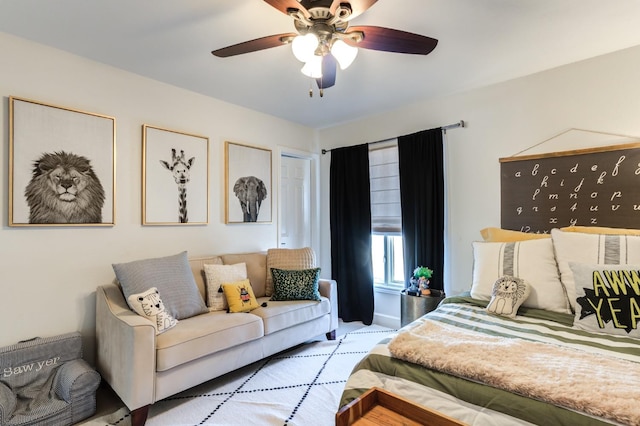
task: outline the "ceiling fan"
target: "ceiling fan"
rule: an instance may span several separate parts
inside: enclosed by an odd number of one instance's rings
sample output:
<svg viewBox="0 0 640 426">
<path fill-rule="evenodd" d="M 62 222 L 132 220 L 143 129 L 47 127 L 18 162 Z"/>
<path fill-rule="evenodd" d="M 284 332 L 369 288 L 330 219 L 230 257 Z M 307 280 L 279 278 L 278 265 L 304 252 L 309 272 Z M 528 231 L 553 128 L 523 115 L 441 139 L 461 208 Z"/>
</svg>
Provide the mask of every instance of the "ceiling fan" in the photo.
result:
<svg viewBox="0 0 640 426">
<path fill-rule="evenodd" d="M 343 70 L 354 60 L 357 53 L 357 47 L 374 50 L 401 53 L 427 55 L 436 47 L 438 40 L 413 33 L 377 26 L 349 26 L 349 21 L 358 16 L 375 4 L 378 0 L 263 0 L 268 4 L 293 18 L 297 33 L 285 33 L 272 35 L 232 45 L 212 51 L 213 55 L 223 58 L 279 46 L 291 43 L 294 55 L 306 65 L 301 69 L 304 74 L 315 79 L 322 95 L 324 89 L 335 85 L 337 65 Z"/>
</svg>

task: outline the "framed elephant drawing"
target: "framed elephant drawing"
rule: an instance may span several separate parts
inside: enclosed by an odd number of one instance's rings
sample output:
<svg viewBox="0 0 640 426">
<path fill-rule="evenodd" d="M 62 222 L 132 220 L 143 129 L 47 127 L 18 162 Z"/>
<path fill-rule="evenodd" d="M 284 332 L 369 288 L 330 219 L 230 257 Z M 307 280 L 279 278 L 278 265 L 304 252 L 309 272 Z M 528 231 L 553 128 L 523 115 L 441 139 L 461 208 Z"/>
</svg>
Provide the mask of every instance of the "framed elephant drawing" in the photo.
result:
<svg viewBox="0 0 640 426">
<path fill-rule="evenodd" d="M 270 223 L 272 219 L 272 155 L 271 150 L 226 141 L 225 146 L 225 223 Z"/>
</svg>

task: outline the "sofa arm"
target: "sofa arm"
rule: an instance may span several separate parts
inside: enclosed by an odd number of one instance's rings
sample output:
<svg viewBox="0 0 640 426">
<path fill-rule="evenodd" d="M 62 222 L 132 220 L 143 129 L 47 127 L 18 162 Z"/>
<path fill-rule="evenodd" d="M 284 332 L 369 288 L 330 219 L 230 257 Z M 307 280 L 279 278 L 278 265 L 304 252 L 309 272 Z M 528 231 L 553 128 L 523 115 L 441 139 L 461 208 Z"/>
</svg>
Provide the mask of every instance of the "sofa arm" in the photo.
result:
<svg viewBox="0 0 640 426">
<path fill-rule="evenodd" d="M 16 397 L 13 393 L 11 389 L 4 384 L 5 383 L 0 382 L 0 424 L 3 425 L 7 424 L 10 418 L 16 407 L 17 402 Z"/>
<path fill-rule="evenodd" d="M 114 284 L 97 287 L 96 296 L 96 363 L 98 371 L 131 411 L 155 402 L 156 338 L 155 329 L 149 320 L 138 315 L 130 310 L 119 287 Z"/>
<path fill-rule="evenodd" d="M 336 330 L 339 326 L 338 313 L 338 298 L 337 283 L 335 280 L 323 279 L 319 279 L 319 292 L 321 296 L 326 297 L 330 300 L 331 306 L 331 320 L 330 331 Z"/>
<path fill-rule="evenodd" d="M 77 359 L 65 363 L 58 369 L 54 378 L 53 387 L 58 397 L 69 403 L 95 393 L 100 383 L 100 376 L 96 371 L 91 368 L 87 362 L 81 359 Z"/>
</svg>

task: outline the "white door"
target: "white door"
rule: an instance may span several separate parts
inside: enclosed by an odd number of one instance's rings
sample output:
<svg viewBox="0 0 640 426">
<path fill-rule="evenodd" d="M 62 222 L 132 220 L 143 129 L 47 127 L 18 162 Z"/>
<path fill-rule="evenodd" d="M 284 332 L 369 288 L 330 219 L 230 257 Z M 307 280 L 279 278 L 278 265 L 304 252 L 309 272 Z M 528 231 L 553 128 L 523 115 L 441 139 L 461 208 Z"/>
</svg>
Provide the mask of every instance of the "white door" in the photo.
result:
<svg viewBox="0 0 640 426">
<path fill-rule="evenodd" d="M 311 246 L 311 160 L 307 158 L 300 158 L 281 155 L 281 165 L 280 220 L 280 248 L 299 248 Z"/>
</svg>

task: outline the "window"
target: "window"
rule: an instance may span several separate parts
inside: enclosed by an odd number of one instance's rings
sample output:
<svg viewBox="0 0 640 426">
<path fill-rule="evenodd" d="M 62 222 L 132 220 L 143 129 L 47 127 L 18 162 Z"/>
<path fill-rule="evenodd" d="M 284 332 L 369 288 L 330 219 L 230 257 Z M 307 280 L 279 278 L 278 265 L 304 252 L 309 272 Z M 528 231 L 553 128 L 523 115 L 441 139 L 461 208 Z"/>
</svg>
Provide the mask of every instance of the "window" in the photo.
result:
<svg viewBox="0 0 640 426">
<path fill-rule="evenodd" d="M 371 210 L 372 228 L 374 232 L 390 232 L 401 233 L 401 215 L 399 173 L 397 140 L 393 140 L 388 143 L 384 143 L 382 147 L 370 149 L 369 154 L 370 187 L 371 197 Z"/>
<path fill-rule="evenodd" d="M 404 288 L 404 275 L 403 242 L 401 230 L 401 213 L 397 141 L 396 139 L 377 144 L 375 149 L 371 149 L 369 153 L 371 197 L 372 235 L 372 256 L 374 275 L 374 285 L 395 290 Z"/>
<path fill-rule="evenodd" d="M 372 259 L 373 265 L 374 285 L 400 291 L 405 286 L 404 277 L 403 244 L 402 236 L 388 233 L 374 233 L 372 236 Z"/>
</svg>

